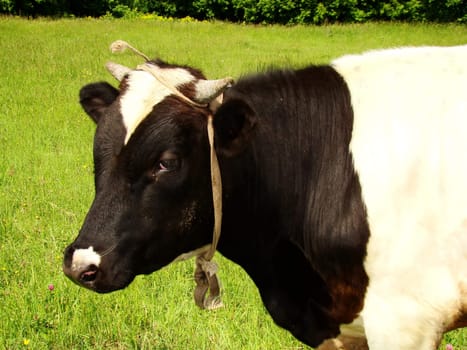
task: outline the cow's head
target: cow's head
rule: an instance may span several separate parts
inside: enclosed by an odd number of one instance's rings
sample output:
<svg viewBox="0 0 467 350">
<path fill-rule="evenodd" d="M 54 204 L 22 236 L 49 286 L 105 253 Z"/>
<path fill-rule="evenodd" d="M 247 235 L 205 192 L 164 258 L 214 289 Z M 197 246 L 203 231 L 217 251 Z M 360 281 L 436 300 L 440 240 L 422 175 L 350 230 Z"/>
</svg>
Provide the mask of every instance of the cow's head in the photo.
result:
<svg viewBox="0 0 467 350">
<path fill-rule="evenodd" d="M 210 106 L 231 82 L 229 78 L 218 80 L 206 80 L 200 71 L 187 67 L 170 65 L 158 60 L 149 61 L 133 70 L 116 64 L 109 64 L 108 69 L 120 81 L 119 90 L 104 82 L 86 85 L 81 89 L 80 100 L 82 107 L 97 124 L 94 142 L 95 198 L 77 238 L 65 251 L 63 267 L 65 274 L 80 285 L 99 292 L 108 292 L 126 287 L 138 274 L 150 273 L 175 260 L 183 254 L 198 250 L 211 243 L 213 228 L 213 206 L 211 192 L 209 145 L 206 129 L 207 119 L 211 112 Z"/>
</svg>

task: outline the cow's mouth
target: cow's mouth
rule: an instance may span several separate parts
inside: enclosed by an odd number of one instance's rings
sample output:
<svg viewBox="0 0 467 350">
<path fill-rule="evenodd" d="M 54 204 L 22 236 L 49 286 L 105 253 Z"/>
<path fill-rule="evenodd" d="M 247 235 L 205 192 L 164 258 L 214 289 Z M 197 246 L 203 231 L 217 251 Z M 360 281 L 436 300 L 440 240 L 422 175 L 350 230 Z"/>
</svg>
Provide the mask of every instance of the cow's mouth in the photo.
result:
<svg viewBox="0 0 467 350">
<path fill-rule="evenodd" d="M 66 276 L 76 284 L 80 286 L 98 293 L 108 293 L 125 288 L 131 283 L 134 278 L 133 274 L 126 274 L 120 273 L 113 277 L 106 278 L 106 273 L 96 266 L 92 265 L 90 266 L 84 271 L 76 273 L 64 264 L 63 266 L 63 270 Z"/>
<path fill-rule="evenodd" d="M 83 271 L 74 269 L 71 265 L 69 265 L 64 261 L 63 267 L 63 271 L 68 278 L 80 286 L 93 290 L 95 290 L 95 286 L 94 283 L 98 277 L 99 271 L 97 265 L 91 265 Z"/>
<path fill-rule="evenodd" d="M 79 278 L 79 281 L 84 284 L 93 282 L 96 278 L 98 274 L 98 270 L 97 266 L 93 265 L 92 264 L 89 268 L 89 270 L 82 272 Z"/>
</svg>

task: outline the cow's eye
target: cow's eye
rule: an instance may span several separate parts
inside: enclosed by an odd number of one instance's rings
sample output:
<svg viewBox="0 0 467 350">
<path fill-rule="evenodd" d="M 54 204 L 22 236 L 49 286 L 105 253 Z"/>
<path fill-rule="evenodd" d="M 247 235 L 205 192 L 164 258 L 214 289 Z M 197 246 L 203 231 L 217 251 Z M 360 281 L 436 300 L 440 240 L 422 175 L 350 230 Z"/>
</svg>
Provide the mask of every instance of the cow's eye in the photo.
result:
<svg viewBox="0 0 467 350">
<path fill-rule="evenodd" d="M 171 172 L 177 170 L 181 167 L 181 161 L 179 157 L 174 153 L 170 151 L 166 151 L 161 155 L 159 159 L 155 164 L 152 170 L 151 177 L 156 178 L 161 174 Z"/>
<path fill-rule="evenodd" d="M 175 158 L 172 159 L 161 159 L 158 164 L 158 170 L 161 171 L 171 171 L 179 169 L 180 163 L 179 159 Z"/>
</svg>

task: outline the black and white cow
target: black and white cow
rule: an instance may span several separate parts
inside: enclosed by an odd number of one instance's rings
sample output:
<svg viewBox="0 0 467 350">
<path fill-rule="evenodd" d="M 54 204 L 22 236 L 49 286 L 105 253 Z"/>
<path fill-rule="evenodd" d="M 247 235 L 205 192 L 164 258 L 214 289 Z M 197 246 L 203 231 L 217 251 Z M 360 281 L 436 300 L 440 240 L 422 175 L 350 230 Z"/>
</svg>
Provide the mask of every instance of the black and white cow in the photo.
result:
<svg viewBox="0 0 467 350">
<path fill-rule="evenodd" d="M 87 85 L 81 91 L 81 105 L 97 124 L 94 146 L 96 196 L 77 239 L 65 250 L 64 272 L 78 284 L 98 292 L 109 292 L 126 287 L 138 274 L 152 273 L 187 253 L 198 252 L 211 244 L 214 221 L 210 168 L 210 149 L 206 128 L 208 117 L 213 114 L 215 148 L 222 178 L 222 229 L 217 248 L 224 256 L 242 266 L 257 285 L 263 301 L 275 322 L 312 347 L 341 334 L 367 338 L 369 349 L 413 350 L 435 349 L 445 331 L 467 325 L 467 46 L 447 48 L 433 47 L 393 49 L 343 57 L 326 66 L 311 66 L 298 70 L 277 70 L 245 77 L 229 87 L 230 80 L 209 81 L 197 70 L 153 60 L 134 70 L 113 64 L 109 68 L 121 82 L 118 90 L 105 82 Z M 221 106 L 214 107 L 217 95 L 224 97 Z"/>
</svg>

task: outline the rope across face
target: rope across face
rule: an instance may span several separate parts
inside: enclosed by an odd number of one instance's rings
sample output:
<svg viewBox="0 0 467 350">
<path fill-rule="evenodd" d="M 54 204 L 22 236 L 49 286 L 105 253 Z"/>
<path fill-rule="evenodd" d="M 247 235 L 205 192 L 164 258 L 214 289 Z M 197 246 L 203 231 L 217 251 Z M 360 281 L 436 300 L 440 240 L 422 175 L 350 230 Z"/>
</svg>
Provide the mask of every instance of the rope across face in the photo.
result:
<svg viewBox="0 0 467 350">
<path fill-rule="evenodd" d="M 213 109 L 222 104 L 222 94 L 233 82 L 233 78 L 227 78 L 216 80 L 192 79 L 195 86 L 195 96 L 190 98 L 181 93 L 177 88 L 164 74 L 164 69 L 149 61 L 148 57 L 124 41 L 119 40 L 111 44 L 111 52 L 120 52 L 129 49 L 145 59 L 145 63 L 138 66 L 137 70 L 143 71 L 152 75 L 162 87 L 185 102 L 193 106 L 211 109 L 207 122 L 207 130 L 210 149 L 210 167 L 214 213 L 214 225 L 212 242 L 205 249 L 198 251 L 194 276 L 196 284 L 194 294 L 195 304 L 204 309 L 215 309 L 223 306 L 220 296 L 220 283 L 217 275 L 218 267 L 212 259 L 216 251 L 221 232 L 222 214 L 222 182 L 216 153 L 214 148 Z M 105 67 L 119 82 L 134 70 L 110 61 Z M 128 133 L 125 143 L 132 134 Z"/>
</svg>

